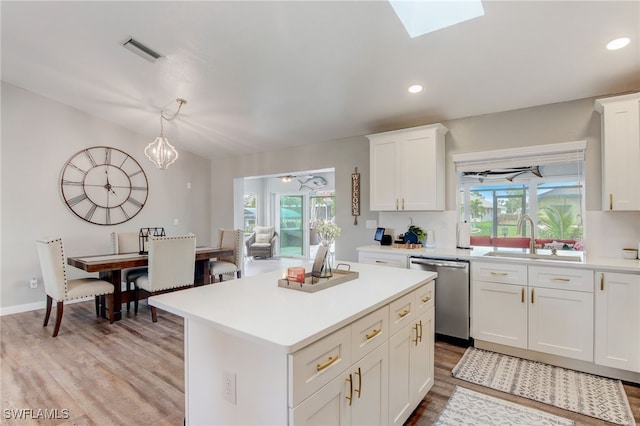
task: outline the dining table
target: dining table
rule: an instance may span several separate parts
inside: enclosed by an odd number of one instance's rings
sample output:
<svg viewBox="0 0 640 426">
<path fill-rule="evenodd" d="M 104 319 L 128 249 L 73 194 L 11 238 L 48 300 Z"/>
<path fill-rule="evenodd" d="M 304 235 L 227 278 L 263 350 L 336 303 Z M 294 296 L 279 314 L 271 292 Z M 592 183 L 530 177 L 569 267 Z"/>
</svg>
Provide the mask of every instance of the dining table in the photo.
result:
<svg viewBox="0 0 640 426">
<path fill-rule="evenodd" d="M 88 272 L 98 272 L 101 279 L 111 282 L 114 286 L 114 321 L 122 319 L 121 304 L 132 301 L 130 291 L 122 291 L 122 271 L 131 268 L 148 266 L 148 254 L 140 254 L 135 252 L 114 254 L 77 256 L 67 258 L 67 263 L 72 266 Z M 211 283 L 210 266 L 210 259 L 233 256 L 235 250 L 231 248 L 201 246 L 196 248 L 195 255 L 195 262 L 194 285 L 197 286 Z"/>
</svg>

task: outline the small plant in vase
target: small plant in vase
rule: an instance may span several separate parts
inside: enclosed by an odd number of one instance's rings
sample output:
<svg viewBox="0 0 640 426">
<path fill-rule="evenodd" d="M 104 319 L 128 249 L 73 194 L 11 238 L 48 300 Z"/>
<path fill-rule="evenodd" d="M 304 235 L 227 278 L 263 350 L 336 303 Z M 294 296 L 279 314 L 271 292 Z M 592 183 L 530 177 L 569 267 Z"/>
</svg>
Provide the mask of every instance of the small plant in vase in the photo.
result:
<svg viewBox="0 0 640 426">
<path fill-rule="evenodd" d="M 411 232 L 417 235 L 417 241 L 422 244 L 426 241 L 427 233 L 423 231 L 420 227 L 412 225 L 410 225 L 407 232 Z"/>
<path fill-rule="evenodd" d="M 321 277 L 325 277 L 327 278 L 332 276 L 331 265 L 332 247 L 336 238 L 340 236 L 340 229 L 334 222 L 322 219 L 313 223 L 313 228 L 317 233 L 323 246 L 326 246 L 328 251 L 323 262 Z"/>
</svg>

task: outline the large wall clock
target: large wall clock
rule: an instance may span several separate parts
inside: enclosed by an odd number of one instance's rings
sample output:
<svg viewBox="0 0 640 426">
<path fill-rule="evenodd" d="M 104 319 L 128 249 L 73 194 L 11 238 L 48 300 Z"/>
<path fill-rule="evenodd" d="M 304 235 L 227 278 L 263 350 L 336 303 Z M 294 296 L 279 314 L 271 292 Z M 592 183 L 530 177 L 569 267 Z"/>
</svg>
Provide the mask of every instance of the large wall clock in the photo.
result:
<svg viewBox="0 0 640 426">
<path fill-rule="evenodd" d="M 85 221 L 100 225 L 114 225 L 128 221 L 140 212 L 145 205 L 148 195 L 148 181 L 143 169 L 135 159 L 119 149 L 103 146 L 96 146 L 80 151 L 70 158 L 62 170 L 61 183 L 61 188 L 63 199 L 72 212 Z"/>
</svg>

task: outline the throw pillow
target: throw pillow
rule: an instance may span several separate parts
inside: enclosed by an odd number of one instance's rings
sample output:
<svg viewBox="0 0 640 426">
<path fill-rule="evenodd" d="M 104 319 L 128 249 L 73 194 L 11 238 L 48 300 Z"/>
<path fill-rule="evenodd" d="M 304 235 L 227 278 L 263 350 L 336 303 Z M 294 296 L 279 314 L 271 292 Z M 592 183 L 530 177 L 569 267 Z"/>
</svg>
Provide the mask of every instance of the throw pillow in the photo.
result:
<svg viewBox="0 0 640 426">
<path fill-rule="evenodd" d="M 256 242 L 259 243 L 270 243 L 271 239 L 273 236 L 274 228 L 272 227 L 261 227 L 257 226 L 255 227 L 256 237 Z"/>
</svg>

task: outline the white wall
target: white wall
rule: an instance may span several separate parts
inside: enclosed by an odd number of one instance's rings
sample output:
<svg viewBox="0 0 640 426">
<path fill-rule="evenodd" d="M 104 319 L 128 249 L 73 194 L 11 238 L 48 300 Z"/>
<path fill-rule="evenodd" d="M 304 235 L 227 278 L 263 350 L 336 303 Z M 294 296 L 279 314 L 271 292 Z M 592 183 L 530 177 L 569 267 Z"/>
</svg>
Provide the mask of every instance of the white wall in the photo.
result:
<svg viewBox="0 0 640 426">
<path fill-rule="evenodd" d="M 142 152 L 153 137 L 141 135 L 52 100 L 3 82 L 1 106 L 2 120 L 1 147 L 1 224 L 2 248 L 0 294 L 0 308 L 43 303 L 45 299 L 35 241 L 41 236 L 63 236 L 67 256 L 108 253 L 111 249 L 110 232 L 129 231 L 151 226 L 164 226 L 169 235 L 193 232 L 197 237 L 197 243 L 203 245 L 210 244 L 210 162 L 180 149 L 180 141 L 173 141 L 180 154 L 179 160 L 164 171 L 157 170 Z M 100 226 L 83 221 L 68 209 L 60 194 L 60 173 L 67 160 L 77 152 L 85 148 L 100 145 L 110 146 L 121 149 L 134 157 L 144 169 L 149 182 L 149 195 L 147 203 L 140 213 L 128 222 L 112 226 Z M 29 277 L 37 277 L 41 280 L 38 289 L 29 289 Z M 86 276 L 83 272 L 69 266 L 68 271 L 71 278 Z M 174 218 L 178 218 L 179 226 L 173 226 Z M 191 190 L 186 189 L 187 182 L 191 182 Z M 3 309 L 4 314 L 12 309 Z"/>
</svg>

